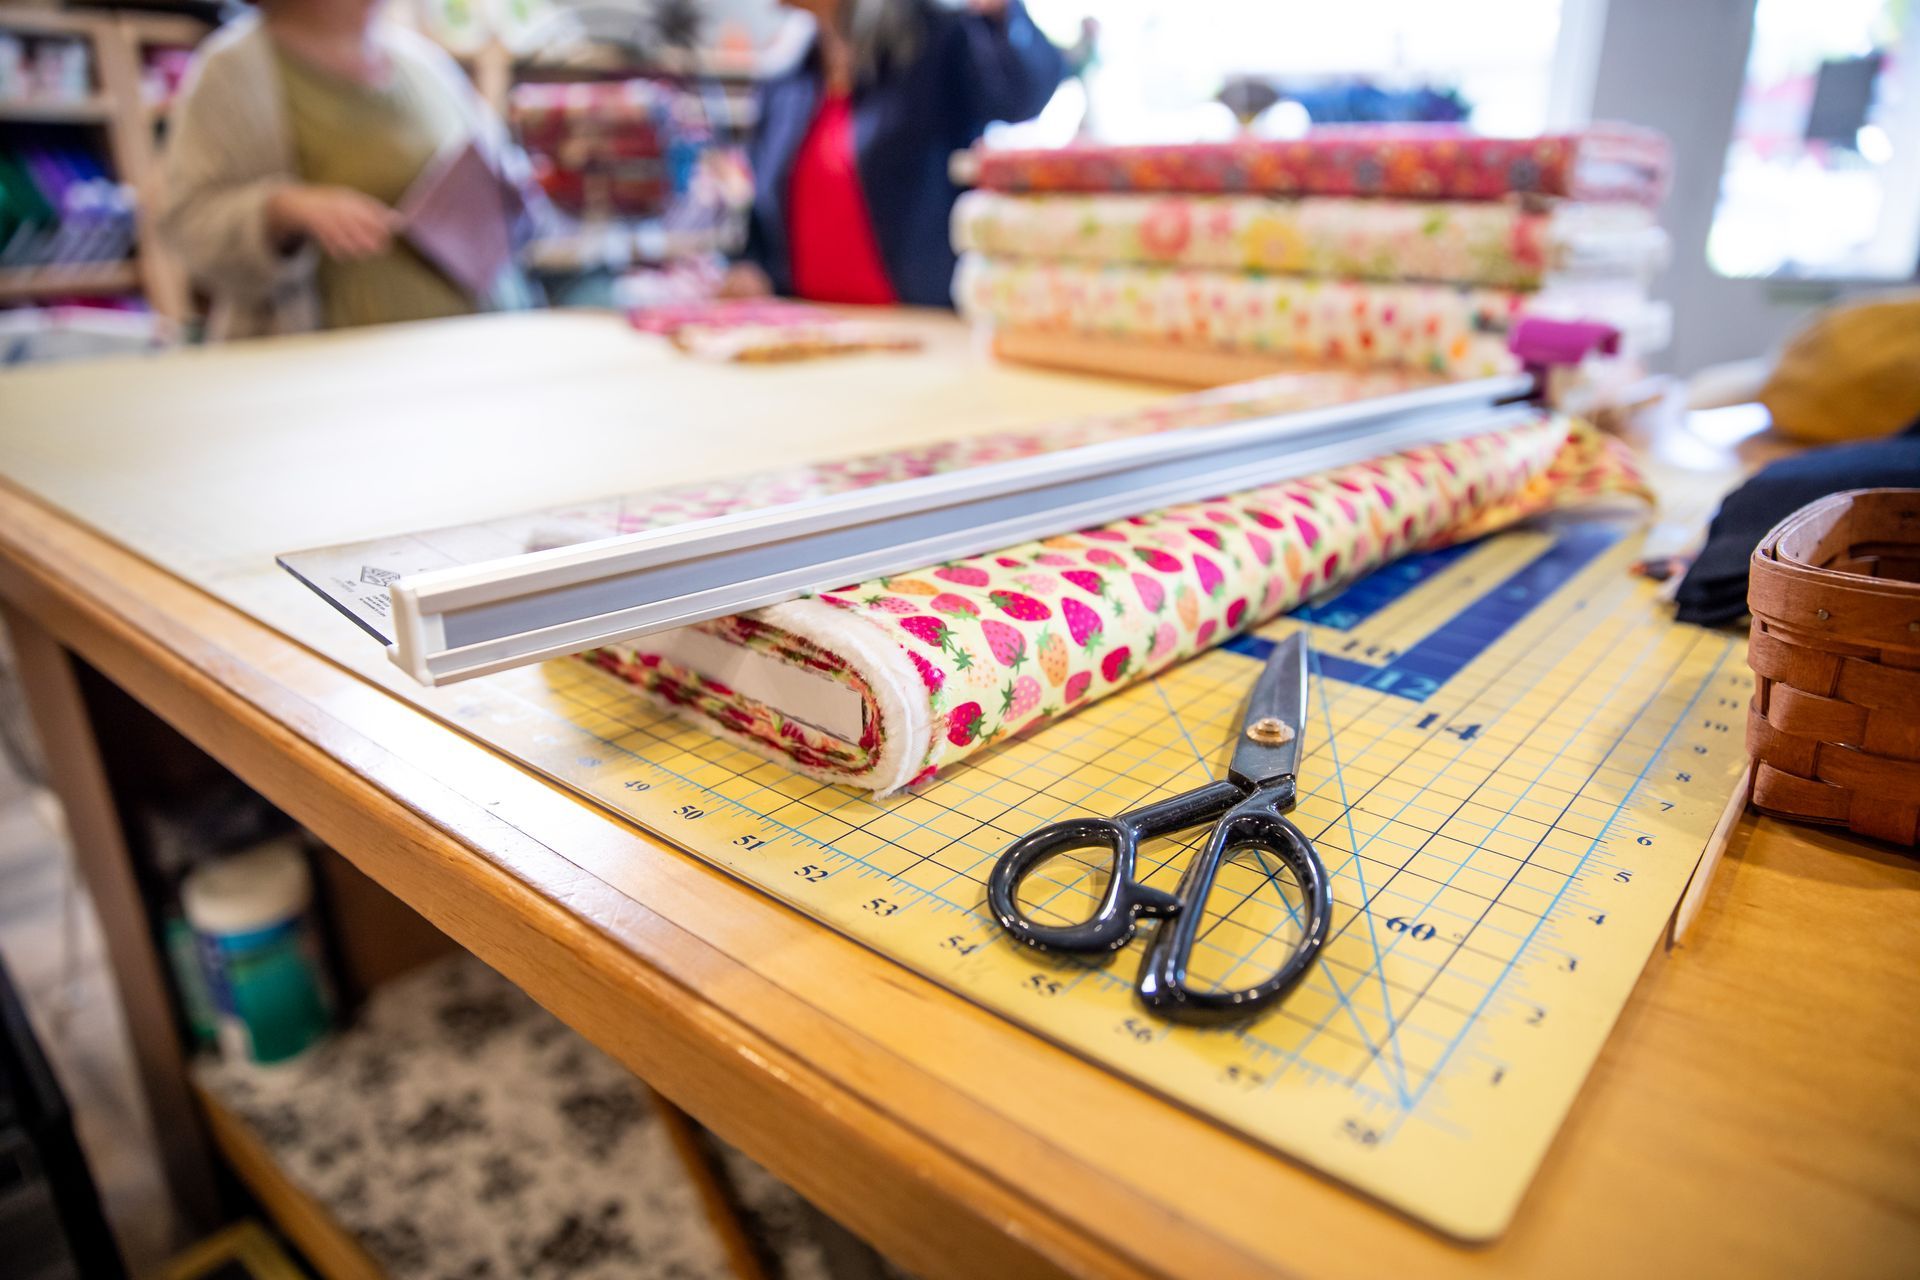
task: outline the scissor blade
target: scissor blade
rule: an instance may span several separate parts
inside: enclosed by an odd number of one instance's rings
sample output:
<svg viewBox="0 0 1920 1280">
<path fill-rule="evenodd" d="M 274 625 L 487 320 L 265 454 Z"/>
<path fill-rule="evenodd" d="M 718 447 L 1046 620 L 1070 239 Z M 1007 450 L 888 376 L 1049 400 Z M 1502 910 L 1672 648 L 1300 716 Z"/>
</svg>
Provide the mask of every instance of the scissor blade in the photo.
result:
<svg viewBox="0 0 1920 1280">
<path fill-rule="evenodd" d="M 1243 785 L 1259 786 L 1296 773 L 1302 753 L 1307 699 L 1307 637 L 1303 631 L 1294 633 L 1275 648 L 1252 689 L 1234 747 L 1230 767 L 1233 778 Z"/>
</svg>

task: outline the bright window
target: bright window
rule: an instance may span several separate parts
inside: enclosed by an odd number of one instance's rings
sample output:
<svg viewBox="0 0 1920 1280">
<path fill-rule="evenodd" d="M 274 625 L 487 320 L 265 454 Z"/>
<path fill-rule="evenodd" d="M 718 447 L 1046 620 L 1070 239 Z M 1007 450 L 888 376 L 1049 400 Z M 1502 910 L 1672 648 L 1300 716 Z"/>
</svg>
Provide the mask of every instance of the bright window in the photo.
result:
<svg viewBox="0 0 1920 1280">
<path fill-rule="evenodd" d="M 1255 78 L 1311 97 L 1328 86 L 1362 84 L 1396 94 L 1430 89 L 1457 96 L 1468 109 L 1466 122 L 1479 132 L 1516 135 L 1540 132 L 1551 123 L 1554 68 L 1562 5 L 1553 0 L 1340 0 L 1333 4 L 1247 0 L 1027 0 L 1028 10 L 1057 43 L 1072 46 L 1088 16 L 1099 22 L 1098 55 L 1083 90 L 1070 84 L 1037 129 L 1023 129 L 1022 144 L 1065 143 L 1080 126 L 1084 113 L 1091 135 L 1103 141 L 1129 143 L 1232 136 L 1237 122 L 1215 97 L 1234 78 Z M 1310 113 L 1295 109 L 1288 117 L 1304 129 Z"/>
<path fill-rule="evenodd" d="M 1919 7 L 1910 0 L 1759 0 L 1747 72 L 1707 250 L 1712 268 L 1724 276 L 1883 280 L 1913 277 L 1920 254 L 1920 52 L 1913 41 Z"/>
</svg>

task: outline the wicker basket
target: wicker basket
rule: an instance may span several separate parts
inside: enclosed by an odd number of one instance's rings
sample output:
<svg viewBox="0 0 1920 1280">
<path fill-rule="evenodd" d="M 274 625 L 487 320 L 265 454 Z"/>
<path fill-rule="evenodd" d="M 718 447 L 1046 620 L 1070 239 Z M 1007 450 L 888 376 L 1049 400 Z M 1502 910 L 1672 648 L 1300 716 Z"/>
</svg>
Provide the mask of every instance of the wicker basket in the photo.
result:
<svg viewBox="0 0 1920 1280">
<path fill-rule="evenodd" d="M 1758 681 L 1746 732 L 1754 761 L 1754 806 L 1774 815 L 1847 827 L 1859 834 L 1910 845 L 1920 841 L 1920 489 L 1874 489 L 1837 494 L 1804 507 L 1772 530 L 1756 549 L 1751 566 L 1749 604 L 1753 618 L 1749 660 Z"/>
</svg>

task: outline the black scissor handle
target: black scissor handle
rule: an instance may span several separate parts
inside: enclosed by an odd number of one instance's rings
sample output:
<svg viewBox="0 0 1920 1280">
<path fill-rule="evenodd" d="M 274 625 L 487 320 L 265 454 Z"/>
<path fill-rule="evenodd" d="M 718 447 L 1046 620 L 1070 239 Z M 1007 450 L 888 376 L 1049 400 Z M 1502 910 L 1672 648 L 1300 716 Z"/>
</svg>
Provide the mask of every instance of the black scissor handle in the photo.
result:
<svg viewBox="0 0 1920 1280">
<path fill-rule="evenodd" d="M 1152 1011 L 1171 1020 L 1205 1024 L 1232 1021 L 1247 1017 L 1284 998 L 1312 967 L 1324 945 L 1329 930 L 1331 898 L 1328 874 L 1312 843 L 1283 814 L 1293 806 L 1295 795 L 1292 778 L 1253 792 L 1218 821 L 1203 848 L 1191 859 L 1176 891 L 1180 909 L 1160 925 L 1144 956 L 1138 987 L 1140 999 Z M 1251 987 L 1229 991 L 1195 990 L 1187 985 L 1187 969 L 1205 919 L 1205 902 L 1221 866 L 1236 851 L 1252 848 L 1278 857 L 1291 869 L 1303 892 L 1302 936 L 1288 960 L 1265 981 Z"/>
<path fill-rule="evenodd" d="M 995 864 L 987 886 L 988 905 L 1001 926 L 1021 943 L 1041 949 L 1077 952 L 1098 952 L 1123 948 L 1132 936 L 1138 916 L 1163 917 L 1178 914 L 1183 898 L 1139 883 L 1134 876 L 1140 842 L 1212 821 L 1247 796 L 1245 789 L 1229 781 L 1217 782 L 1111 818 L 1077 817 L 1045 825 L 1012 843 Z M 1111 876 L 1101 901 L 1088 919 L 1063 926 L 1035 922 L 1020 910 L 1017 900 L 1019 885 L 1041 860 L 1058 854 L 1093 848 L 1106 848 L 1111 858 Z"/>
</svg>

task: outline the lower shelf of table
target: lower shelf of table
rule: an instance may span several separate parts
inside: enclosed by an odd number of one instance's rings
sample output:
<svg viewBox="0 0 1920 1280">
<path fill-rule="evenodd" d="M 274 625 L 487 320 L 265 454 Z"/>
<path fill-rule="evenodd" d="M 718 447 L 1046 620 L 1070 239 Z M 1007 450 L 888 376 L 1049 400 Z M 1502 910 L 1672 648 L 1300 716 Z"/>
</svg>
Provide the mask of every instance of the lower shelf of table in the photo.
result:
<svg viewBox="0 0 1920 1280">
<path fill-rule="evenodd" d="M 229 1167 L 264 1208 L 280 1231 L 297 1246 L 308 1262 L 330 1280 L 385 1280 L 387 1273 L 322 1204 L 299 1187 L 251 1128 L 204 1085 L 196 1085 L 195 1091 L 206 1118 L 208 1130 Z"/>
<path fill-rule="evenodd" d="M 420 1280 L 452 1274 L 525 1275 L 563 1257 L 580 1277 L 648 1275 L 761 1277 L 763 1251 L 788 1276 L 824 1275 L 812 1212 L 796 1194 L 736 1153 L 719 1147 L 627 1072 L 482 963 L 461 952 L 406 973 L 374 991 L 352 1024 L 290 1063 L 261 1068 L 209 1060 L 196 1064 L 194 1083 L 216 1145 L 278 1226 L 330 1280 Z"/>
</svg>

